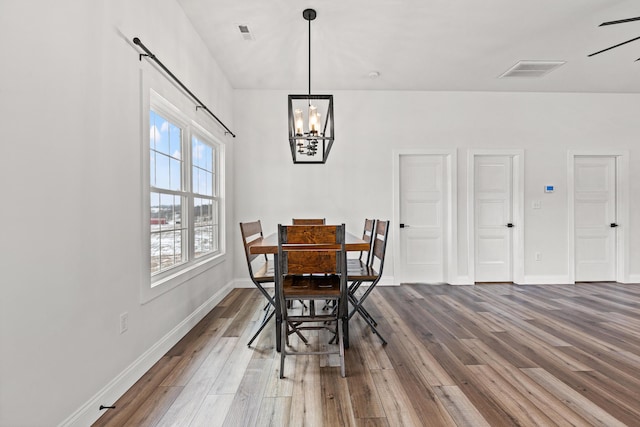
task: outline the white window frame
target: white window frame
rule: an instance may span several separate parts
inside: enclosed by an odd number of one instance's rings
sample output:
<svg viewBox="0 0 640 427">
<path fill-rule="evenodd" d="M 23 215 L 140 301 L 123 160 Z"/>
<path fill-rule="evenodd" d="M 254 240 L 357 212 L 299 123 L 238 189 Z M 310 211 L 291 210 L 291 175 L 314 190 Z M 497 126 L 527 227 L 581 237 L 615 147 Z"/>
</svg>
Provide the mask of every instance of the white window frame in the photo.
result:
<svg viewBox="0 0 640 427">
<path fill-rule="evenodd" d="M 143 224 L 142 228 L 144 257 L 142 261 L 143 266 L 141 274 L 141 302 L 145 303 L 166 292 L 186 282 L 223 261 L 226 253 L 225 232 L 224 164 L 225 154 L 224 145 L 202 120 L 196 121 L 195 110 L 190 112 L 186 105 L 179 108 L 150 88 L 147 96 L 142 99 L 142 139 L 143 179 L 142 212 Z M 183 162 L 182 178 L 187 185 L 180 193 L 186 193 L 181 220 L 185 221 L 185 210 L 188 223 L 187 230 L 186 261 L 157 274 L 151 274 L 150 211 L 150 195 L 153 190 L 150 183 L 150 150 L 149 117 L 152 110 L 182 128 Z M 202 196 L 194 192 L 191 181 L 192 169 L 192 146 L 194 137 L 211 146 L 214 151 L 213 168 L 214 176 L 212 201 L 217 205 L 218 249 L 213 252 L 195 258 L 193 200 Z"/>
</svg>

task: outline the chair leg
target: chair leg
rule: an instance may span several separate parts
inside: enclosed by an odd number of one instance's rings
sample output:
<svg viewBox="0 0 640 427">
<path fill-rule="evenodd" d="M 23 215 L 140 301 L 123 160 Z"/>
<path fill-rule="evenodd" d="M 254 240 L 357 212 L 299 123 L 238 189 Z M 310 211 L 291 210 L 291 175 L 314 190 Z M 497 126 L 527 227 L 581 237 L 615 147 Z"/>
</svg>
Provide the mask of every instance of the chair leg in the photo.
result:
<svg viewBox="0 0 640 427">
<path fill-rule="evenodd" d="M 268 311 L 264 316 L 268 315 L 263 321 L 258 330 L 253 336 L 247 345 L 249 348 L 253 342 L 265 327 L 269 321 L 275 314 L 275 310 L 274 310 L 269 313 Z"/>
<path fill-rule="evenodd" d="M 284 367 L 286 351 L 286 345 L 285 345 L 281 347 L 280 356 L 280 379 L 284 378 Z M 286 319 L 283 319 L 282 326 L 282 334 L 283 336 L 287 336 L 287 323 Z"/>
<path fill-rule="evenodd" d="M 360 313 L 363 317 L 368 317 L 373 324 L 377 327 L 377 323 L 373 317 L 369 313 L 362 305 L 363 299 L 359 300 L 352 295 L 349 295 L 349 302 L 353 305 L 353 310 L 348 314 L 348 319 L 351 319 L 356 312 Z"/>
<path fill-rule="evenodd" d="M 387 345 L 387 341 L 386 341 L 375 327 L 371 326 L 373 332 L 378 336 L 382 343 L 382 345 Z"/>
<path fill-rule="evenodd" d="M 351 294 L 355 294 L 355 293 L 359 288 L 362 285 L 363 281 L 355 281 L 351 283 L 348 289 L 348 293 Z"/>
<path fill-rule="evenodd" d="M 371 328 L 374 333 L 379 337 L 382 342 L 383 346 L 387 344 L 387 342 L 378 331 L 376 327 L 374 325 L 372 319 L 366 316 L 362 316 L 365 321 Z"/>
<path fill-rule="evenodd" d="M 377 323 L 367 310 L 362 305 L 368 296 L 373 290 L 374 286 L 370 286 L 359 299 L 356 298 L 354 293 L 349 292 L 348 298 L 349 302 L 354 306 L 353 310 L 347 315 L 350 320 L 357 311 L 365 321 L 371 328 L 374 333 L 379 337 L 384 346 L 388 343 L 376 329 Z M 357 286 L 354 291 L 357 289 Z"/>
<path fill-rule="evenodd" d="M 341 372 L 341 376 L 343 379 L 346 375 L 345 371 L 344 342 L 343 338 L 342 319 L 338 317 L 337 326 L 337 332 L 339 348 L 340 368 Z"/>
<path fill-rule="evenodd" d="M 356 308 L 359 314 L 360 313 L 363 317 L 367 317 L 371 322 L 374 326 L 377 326 L 377 322 L 375 320 L 370 314 L 362 305 L 358 305 Z M 349 318 L 352 317 L 350 314 Z M 354 314 L 355 314 L 353 311 L 351 312 Z"/>
<path fill-rule="evenodd" d="M 282 335 L 285 339 L 285 345 L 289 345 L 289 336 L 294 333 L 306 344 L 308 345 L 308 341 L 301 333 L 297 328 L 300 323 L 289 322 L 283 320 L 283 324 L 287 327 L 283 329 L 286 333 Z M 286 304 L 286 310 L 293 309 L 292 305 L 295 300 L 287 300 L 285 304 Z M 306 308 L 306 304 L 304 307 Z"/>
<path fill-rule="evenodd" d="M 329 341 L 328 340 L 328 344 L 335 344 L 333 343 L 339 344 L 337 343 L 338 337 L 338 330 L 339 328 L 338 323 L 337 321 L 329 320 L 331 321 L 326 321 L 325 324 L 335 322 L 336 328 L 335 330 L 331 331 L 333 335 Z"/>
<path fill-rule="evenodd" d="M 267 306 L 262 310 L 265 311 L 263 318 L 262 323 L 266 323 L 268 317 L 269 319 L 271 315 L 269 308 L 272 305 L 269 303 L 267 303 Z M 275 312 L 275 307 L 273 312 L 274 314 Z"/>
<path fill-rule="evenodd" d="M 290 331 L 288 326 L 288 329 L 287 327 L 286 344 L 289 345 L 289 343 L 288 336 L 294 333 L 307 345 L 309 345 L 308 341 L 301 333 L 296 327 L 302 323 L 294 323 L 292 322 L 287 324 L 290 326 Z"/>
</svg>

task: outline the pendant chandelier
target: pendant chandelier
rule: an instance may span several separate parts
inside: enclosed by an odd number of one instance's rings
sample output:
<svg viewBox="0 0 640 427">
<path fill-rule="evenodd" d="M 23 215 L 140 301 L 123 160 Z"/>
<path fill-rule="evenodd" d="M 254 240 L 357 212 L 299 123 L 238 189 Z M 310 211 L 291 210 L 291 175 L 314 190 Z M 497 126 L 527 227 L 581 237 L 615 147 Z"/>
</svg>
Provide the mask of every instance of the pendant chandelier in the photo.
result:
<svg viewBox="0 0 640 427">
<path fill-rule="evenodd" d="M 309 164 L 318 163 L 325 163 L 328 156 L 334 140 L 333 99 L 333 95 L 311 95 L 311 21 L 316 18 L 316 10 L 306 8 L 303 12 L 303 18 L 308 21 L 309 34 L 308 93 L 304 95 L 288 95 L 289 141 L 292 157 L 294 164 L 303 163 Z"/>
</svg>

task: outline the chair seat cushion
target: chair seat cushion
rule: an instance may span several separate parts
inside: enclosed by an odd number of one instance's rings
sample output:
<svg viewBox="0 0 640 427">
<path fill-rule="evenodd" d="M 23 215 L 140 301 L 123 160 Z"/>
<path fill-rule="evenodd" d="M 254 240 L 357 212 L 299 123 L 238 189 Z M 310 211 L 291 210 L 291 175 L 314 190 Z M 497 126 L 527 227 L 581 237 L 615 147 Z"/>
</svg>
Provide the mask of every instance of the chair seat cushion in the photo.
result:
<svg viewBox="0 0 640 427">
<path fill-rule="evenodd" d="M 340 277 L 337 275 L 306 275 L 302 276 L 296 275 L 289 275 L 284 277 L 283 284 L 283 291 L 285 298 L 299 299 L 328 298 L 336 298 L 340 296 Z"/>
<path fill-rule="evenodd" d="M 254 278 L 256 281 L 261 283 L 266 282 L 274 282 L 275 273 L 274 264 L 271 260 L 269 260 L 263 264 L 257 269 L 255 270 L 254 274 Z"/>
</svg>

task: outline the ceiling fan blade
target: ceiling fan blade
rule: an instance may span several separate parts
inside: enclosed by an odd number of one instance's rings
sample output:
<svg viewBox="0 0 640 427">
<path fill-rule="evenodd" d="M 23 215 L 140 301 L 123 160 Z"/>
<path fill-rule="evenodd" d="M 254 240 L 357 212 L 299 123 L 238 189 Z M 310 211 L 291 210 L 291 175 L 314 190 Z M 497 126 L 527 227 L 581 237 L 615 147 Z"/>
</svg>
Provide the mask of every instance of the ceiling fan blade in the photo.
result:
<svg viewBox="0 0 640 427">
<path fill-rule="evenodd" d="M 588 55 L 588 57 L 591 57 L 596 55 L 607 51 L 626 44 L 634 41 L 640 39 L 640 35 L 639 37 L 634 38 L 618 44 Z"/>
<path fill-rule="evenodd" d="M 640 17 L 634 17 L 636 18 L 631 18 L 619 20 L 605 22 L 599 25 L 600 26 L 604 26 L 618 24 L 623 23 L 636 21 L 640 20 Z"/>
</svg>

